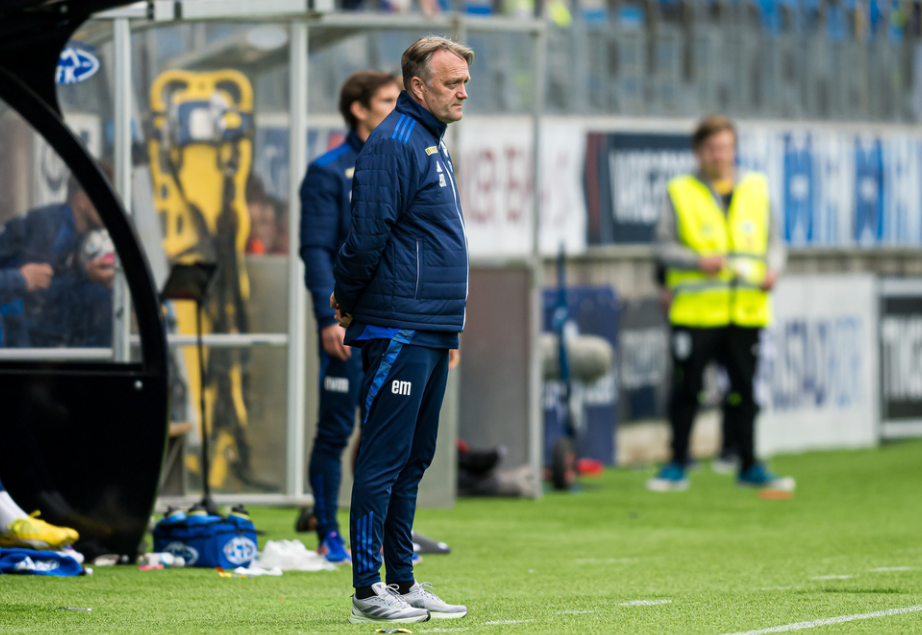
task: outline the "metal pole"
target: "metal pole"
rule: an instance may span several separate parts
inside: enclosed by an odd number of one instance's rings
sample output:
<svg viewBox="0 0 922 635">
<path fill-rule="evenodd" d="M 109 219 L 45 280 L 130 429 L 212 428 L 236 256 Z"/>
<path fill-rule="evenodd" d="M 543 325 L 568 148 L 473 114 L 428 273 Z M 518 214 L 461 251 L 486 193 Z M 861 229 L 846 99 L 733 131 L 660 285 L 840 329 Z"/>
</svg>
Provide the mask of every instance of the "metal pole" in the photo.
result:
<svg viewBox="0 0 922 635">
<path fill-rule="evenodd" d="M 305 473 L 305 430 L 305 397 L 304 393 L 306 368 L 306 293 L 303 281 L 303 267 L 299 255 L 300 200 L 299 195 L 300 179 L 307 167 L 308 61 L 308 47 L 309 27 L 306 21 L 293 21 L 290 26 L 290 113 L 289 228 L 289 313 L 288 328 L 286 489 L 290 497 L 301 497 L 304 491 Z"/>
<path fill-rule="evenodd" d="M 118 18 L 113 21 L 114 73 L 113 82 L 114 102 L 114 186 L 128 214 L 132 215 L 132 203 L 131 114 L 132 110 L 131 41 L 130 21 L 126 18 Z M 121 273 L 121 264 L 116 252 L 115 259 L 116 276 L 113 287 L 113 357 L 116 362 L 130 362 L 130 314 L 131 310 L 130 295 L 125 278 Z"/>
<path fill-rule="evenodd" d="M 532 115 L 532 243 L 529 261 L 531 272 L 531 306 L 529 330 L 529 397 L 528 401 L 529 441 L 528 453 L 530 466 L 536 483 L 543 483 L 543 452 L 544 440 L 543 411 L 541 405 L 542 382 L 540 353 L 541 319 L 541 292 L 543 284 L 543 268 L 540 247 L 541 205 L 541 173 L 541 122 L 545 89 L 546 65 L 546 55 L 545 28 L 534 32 L 534 50 Z M 541 497 L 541 491 L 539 487 L 536 496 Z"/>
<path fill-rule="evenodd" d="M 196 303 L 197 347 L 199 362 L 200 392 L 199 396 L 201 440 L 201 451 L 203 486 L 203 496 L 201 504 L 209 514 L 217 515 L 217 508 L 212 496 L 210 486 L 210 454 L 209 441 L 210 431 L 207 426 L 206 407 L 206 373 L 204 355 L 202 315 L 204 310 L 203 305 L 203 300 L 199 299 Z"/>
</svg>

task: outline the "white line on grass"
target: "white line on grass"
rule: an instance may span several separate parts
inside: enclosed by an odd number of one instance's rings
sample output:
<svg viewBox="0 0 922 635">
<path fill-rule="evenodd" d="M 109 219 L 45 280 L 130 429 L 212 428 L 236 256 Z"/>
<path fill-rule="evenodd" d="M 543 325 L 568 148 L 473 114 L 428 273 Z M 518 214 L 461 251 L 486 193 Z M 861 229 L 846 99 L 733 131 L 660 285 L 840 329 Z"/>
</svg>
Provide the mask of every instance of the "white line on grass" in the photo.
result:
<svg viewBox="0 0 922 635">
<path fill-rule="evenodd" d="M 526 623 L 536 621 L 533 619 L 527 619 L 523 620 L 506 620 L 492 621 L 484 622 L 485 625 L 498 625 L 515 624 Z"/>
<path fill-rule="evenodd" d="M 576 559 L 575 564 L 619 564 L 633 562 L 637 560 L 637 558 L 609 558 L 605 559 L 593 558 Z"/>
<path fill-rule="evenodd" d="M 672 602 L 672 600 L 662 599 L 658 599 L 654 600 L 638 600 L 621 603 L 620 606 L 643 606 L 658 605 L 667 604 Z"/>
<path fill-rule="evenodd" d="M 849 574 L 850 575 L 833 575 L 817 576 L 812 578 L 812 580 L 822 580 L 845 579 L 850 579 L 858 576 Z"/>
<path fill-rule="evenodd" d="M 882 567 L 870 570 L 872 572 L 890 572 L 905 571 L 909 571 L 913 570 L 913 567 L 905 566 L 899 566 L 895 567 Z"/>
<path fill-rule="evenodd" d="M 922 605 L 919 605 L 910 607 L 893 609 L 862 614 L 848 615 L 822 619 L 785 625 L 758 630 L 754 630 L 730 634 L 727 635 L 762 635 L 772 633 L 784 632 L 814 628 L 820 626 L 896 615 L 922 611 Z"/>
</svg>

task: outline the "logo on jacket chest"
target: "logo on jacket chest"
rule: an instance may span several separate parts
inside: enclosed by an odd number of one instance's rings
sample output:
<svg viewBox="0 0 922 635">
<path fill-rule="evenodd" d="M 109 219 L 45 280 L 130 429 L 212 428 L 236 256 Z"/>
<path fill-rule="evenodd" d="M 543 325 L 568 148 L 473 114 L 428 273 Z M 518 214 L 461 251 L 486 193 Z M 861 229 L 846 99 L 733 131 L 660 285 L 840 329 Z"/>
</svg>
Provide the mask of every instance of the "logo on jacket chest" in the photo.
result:
<svg viewBox="0 0 922 635">
<path fill-rule="evenodd" d="M 440 161 L 436 160 L 436 169 L 439 176 L 439 181 L 440 187 L 446 187 L 446 181 L 444 172 Z"/>
</svg>

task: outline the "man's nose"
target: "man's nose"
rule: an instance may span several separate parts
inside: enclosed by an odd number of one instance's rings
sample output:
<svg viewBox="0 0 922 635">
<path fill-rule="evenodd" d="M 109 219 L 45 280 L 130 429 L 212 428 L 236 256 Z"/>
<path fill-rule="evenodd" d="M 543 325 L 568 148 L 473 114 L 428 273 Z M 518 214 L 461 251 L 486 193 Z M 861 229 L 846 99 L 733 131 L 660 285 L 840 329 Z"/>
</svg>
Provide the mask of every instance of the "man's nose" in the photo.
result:
<svg viewBox="0 0 922 635">
<path fill-rule="evenodd" d="M 459 92 L 458 97 L 461 99 L 467 99 L 468 95 L 466 91 L 466 86 L 462 85 Z"/>
</svg>

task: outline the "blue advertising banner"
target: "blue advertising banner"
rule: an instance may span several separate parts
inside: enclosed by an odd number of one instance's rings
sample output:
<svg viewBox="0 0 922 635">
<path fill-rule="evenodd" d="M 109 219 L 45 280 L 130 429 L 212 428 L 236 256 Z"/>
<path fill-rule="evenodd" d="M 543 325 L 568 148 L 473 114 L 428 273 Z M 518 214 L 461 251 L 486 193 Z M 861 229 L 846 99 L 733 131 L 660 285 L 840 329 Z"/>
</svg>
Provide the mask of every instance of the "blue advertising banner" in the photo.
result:
<svg viewBox="0 0 922 635">
<path fill-rule="evenodd" d="M 574 406 L 577 435 L 576 449 L 578 457 L 597 459 L 610 466 L 615 460 L 614 438 L 617 421 L 618 402 L 616 368 L 591 385 L 582 385 L 578 382 L 573 381 L 571 402 Z M 566 291 L 570 314 L 566 327 L 567 333 L 594 335 L 604 338 L 617 351 L 620 309 L 612 287 L 571 287 Z M 563 387 L 560 381 L 546 381 L 545 386 L 545 446 L 546 458 L 549 464 L 554 442 L 564 433 L 566 413 L 562 398 Z M 556 289 L 546 289 L 543 294 L 543 323 L 545 331 L 550 331 L 558 293 Z"/>
<path fill-rule="evenodd" d="M 784 172 L 784 196 L 783 200 L 784 238 L 789 244 L 802 245 L 813 241 L 813 213 L 815 193 L 814 178 L 814 170 L 811 138 L 808 133 L 790 133 L 784 135 L 784 154 L 783 158 Z"/>
<path fill-rule="evenodd" d="M 272 126 L 265 126 L 255 129 L 253 171 L 263 182 L 268 194 L 287 200 L 289 181 L 289 131 L 288 127 Z M 324 129 L 309 128 L 307 146 L 309 162 L 345 141 L 345 130 L 322 128 Z M 303 174 L 296 177 L 299 182 L 303 179 Z"/>
<path fill-rule="evenodd" d="M 883 238 L 883 163 L 881 139 L 860 138 L 855 140 L 855 176 L 854 180 L 855 196 L 855 215 L 854 240 L 860 244 L 875 244 Z"/>
<path fill-rule="evenodd" d="M 664 308 L 657 298 L 645 298 L 621 301 L 621 326 L 618 352 L 620 416 L 621 422 L 665 418 L 671 382 L 670 331 Z"/>
</svg>

